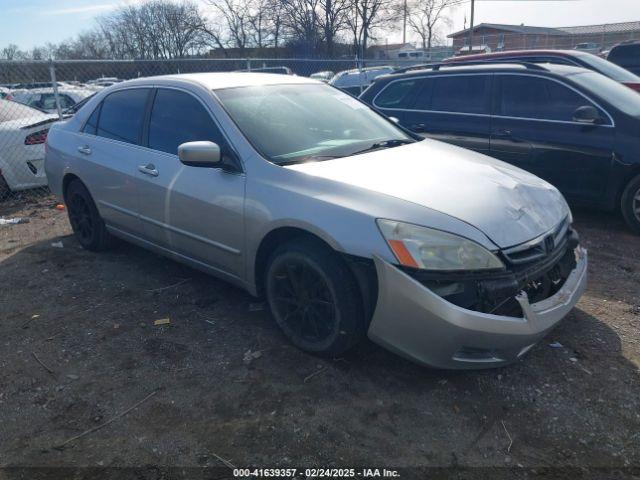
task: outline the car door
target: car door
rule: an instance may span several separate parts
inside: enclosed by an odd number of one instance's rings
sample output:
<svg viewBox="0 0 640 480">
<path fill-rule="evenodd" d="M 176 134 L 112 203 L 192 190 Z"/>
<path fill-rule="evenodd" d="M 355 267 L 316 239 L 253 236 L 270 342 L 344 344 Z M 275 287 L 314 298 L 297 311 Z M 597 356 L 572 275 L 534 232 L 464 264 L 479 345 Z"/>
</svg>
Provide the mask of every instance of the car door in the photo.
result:
<svg viewBox="0 0 640 480">
<path fill-rule="evenodd" d="M 141 231 L 141 225 L 138 218 L 138 195 L 136 185 L 138 158 L 143 149 L 140 145 L 144 120 L 150 89 L 146 88 L 135 88 L 116 91 L 110 94 L 97 106 L 79 133 L 75 154 L 87 160 L 81 167 L 80 176 L 89 189 L 105 222 L 110 226 L 130 234 L 139 235 Z"/>
<path fill-rule="evenodd" d="M 413 104 L 403 116 L 402 124 L 418 134 L 484 153 L 489 153 L 490 121 L 490 98 L 491 74 L 448 74 L 446 75 L 433 75 L 421 78 L 419 89 L 413 99 Z"/>
<path fill-rule="evenodd" d="M 220 146 L 223 156 L 232 155 L 230 147 L 205 104 L 193 94 L 183 90 L 168 88 L 158 88 L 150 108 L 146 139 L 147 148 L 138 158 L 140 217 L 148 240 L 173 252 L 234 276 L 239 276 L 242 268 L 241 258 L 244 230 L 243 217 L 245 174 L 222 169 L 188 166 L 181 163 L 177 155 L 178 145 L 191 141 L 212 141 Z"/>
<path fill-rule="evenodd" d="M 495 76 L 495 99 L 491 138 L 491 155 L 527 170 L 555 185 L 568 197 L 576 201 L 597 202 L 604 195 L 613 159 L 614 128 L 610 116 L 589 98 L 561 80 L 532 74 L 500 73 Z M 585 106 L 596 108 L 602 120 L 601 124 L 586 124 L 573 120 L 577 109 Z"/>
</svg>

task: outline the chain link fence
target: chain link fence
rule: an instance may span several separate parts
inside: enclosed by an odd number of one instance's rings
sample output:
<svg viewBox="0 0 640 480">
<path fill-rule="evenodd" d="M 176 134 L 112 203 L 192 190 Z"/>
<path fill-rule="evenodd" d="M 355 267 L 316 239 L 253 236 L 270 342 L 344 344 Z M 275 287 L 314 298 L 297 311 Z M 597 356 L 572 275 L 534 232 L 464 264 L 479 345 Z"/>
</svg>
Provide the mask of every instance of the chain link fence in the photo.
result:
<svg viewBox="0 0 640 480">
<path fill-rule="evenodd" d="M 199 72 L 257 71 L 312 77 L 327 81 L 336 73 L 359 68 L 358 77 L 370 82 L 374 75 L 363 74 L 362 70 L 377 67 L 405 67 L 417 64 L 439 61 L 446 57 L 463 53 L 506 51 L 512 49 L 579 49 L 600 55 L 614 44 L 627 41 L 640 40 L 640 22 L 632 22 L 614 30 L 613 26 L 572 27 L 572 32 L 549 29 L 542 31 L 537 27 L 523 28 L 523 32 L 510 34 L 490 34 L 479 29 L 470 40 L 469 33 L 454 34 L 452 47 L 438 47 L 428 50 L 409 46 L 377 45 L 368 50 L 371 58 L 359 61 L 349 58 L 329 59 L 269 58 L 214 58 L 159 60 L 92 60 L 44 61 L 0 61 L 0 118 L 0 208 L 10 202 L 20 202 L 30 198 L 47 195 L 47 183 L 44 167 L 44 153 L 46 136 L 51 124 L 75 113 L 78 103 L 100 90 L 122 80 L 159 75 Z M 213 50 L 211 56 L 223 55 L 221 51 Z M 468 48 L 471 40 L 474 48 Z"/>
</svg>

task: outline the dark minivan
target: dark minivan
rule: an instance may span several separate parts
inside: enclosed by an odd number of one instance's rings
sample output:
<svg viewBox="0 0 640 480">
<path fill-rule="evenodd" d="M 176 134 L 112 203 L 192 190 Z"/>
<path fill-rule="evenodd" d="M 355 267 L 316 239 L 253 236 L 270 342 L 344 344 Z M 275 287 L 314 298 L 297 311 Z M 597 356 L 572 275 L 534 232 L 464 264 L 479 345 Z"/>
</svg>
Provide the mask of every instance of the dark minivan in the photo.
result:
<svg viewBox="0 0 640 480">
<path fill-rule="evenodd" d="M 428 68 L 379 77 L 359 98 L 391 117 L 395 117 L 401 125 L 421 135 L 451 143 L 483 153 L 523 168 L 552 183 L 574 204 L 621 211 L 627 223 L 635 232 L 640 233 L 640 95 L 605 76 L 579 67 L 547 64 L 483 64 L 435 65 Z"/>
</svg>

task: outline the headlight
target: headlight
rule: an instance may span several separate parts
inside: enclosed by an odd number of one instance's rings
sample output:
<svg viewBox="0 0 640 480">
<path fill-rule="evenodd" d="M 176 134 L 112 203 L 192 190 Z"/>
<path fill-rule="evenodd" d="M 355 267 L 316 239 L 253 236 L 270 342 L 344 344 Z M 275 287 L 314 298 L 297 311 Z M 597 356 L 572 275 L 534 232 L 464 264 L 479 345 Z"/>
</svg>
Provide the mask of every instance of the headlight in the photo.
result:
<svg viewBox="0 0 640 480">
<path fill-rule="evenodd" d="M 504 268 L 503 264 L 499 258 L 487 249 L 472 241 L 462 237 L 441 231 L 406 223 L 382 219 L 378 219 L 377 223 L 388 244 L 400 263 L 404 266 L 429 270 L 475 270 Z"/>
</svg>

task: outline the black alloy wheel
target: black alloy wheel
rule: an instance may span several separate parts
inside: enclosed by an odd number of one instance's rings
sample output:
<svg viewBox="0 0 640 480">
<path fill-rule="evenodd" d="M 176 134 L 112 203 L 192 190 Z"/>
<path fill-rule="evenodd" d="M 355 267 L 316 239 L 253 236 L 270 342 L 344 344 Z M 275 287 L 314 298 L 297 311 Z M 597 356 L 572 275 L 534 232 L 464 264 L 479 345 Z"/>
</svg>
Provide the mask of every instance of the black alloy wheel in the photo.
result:
<svg viewBox="0 0 640 480">
<path fill-rule="evenodd" d="M 337 254 L 319 242 L 311 240 L 304 240 L 299 242 L 281 247 L 272 256 L 266 272 L 266 295 L 272 313 L 277 323 L 292 343 L 303 350 L 313 353 L 330 356 L 339 355 L 354 345 L 364 334 L 360 293 L 352 273 Z"/>
</svg>

